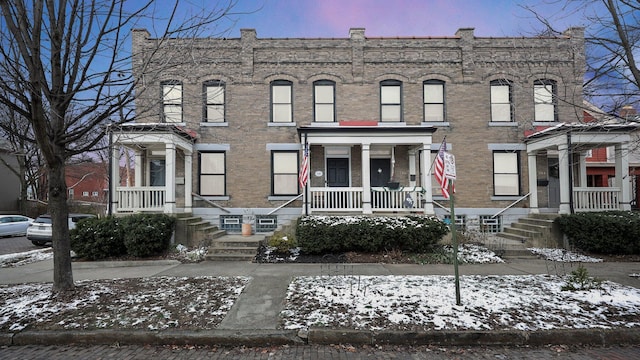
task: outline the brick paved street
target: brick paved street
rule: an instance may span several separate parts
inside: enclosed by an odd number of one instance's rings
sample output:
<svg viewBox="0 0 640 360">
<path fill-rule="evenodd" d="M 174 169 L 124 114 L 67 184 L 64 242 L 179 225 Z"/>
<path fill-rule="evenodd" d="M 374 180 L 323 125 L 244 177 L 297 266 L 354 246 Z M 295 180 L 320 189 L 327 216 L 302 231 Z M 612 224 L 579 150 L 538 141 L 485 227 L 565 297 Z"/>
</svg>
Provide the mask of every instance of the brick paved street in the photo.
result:
<svg viewBox="0 0 640 360">
<path fill-rule="evenodd" d="M 149 359 L 159 360 L 178 359 L 194 360 L 201 359 L 268 359 L 281 360 L 314 359 L 453 359 L 521 359 L 525 360 L 542 359 L 610 359 L 623 360 L 640 358 L 640 345 L 629 347 L 576 347 L 554 346 L 535 348 L 473 347 L 469 348 L 411 347 L 353 347 L 349 345 L 329 346 L 288 346 L 253 348 L 221 348 L 178 346 L 154 347 L 148 346 L 41 346 L 24 346 L 0 347 L 0 359 L 21 359 L 64 360 L 72 358 L 97 360 L 102 359 L 136 360 Z"/>
</svg>

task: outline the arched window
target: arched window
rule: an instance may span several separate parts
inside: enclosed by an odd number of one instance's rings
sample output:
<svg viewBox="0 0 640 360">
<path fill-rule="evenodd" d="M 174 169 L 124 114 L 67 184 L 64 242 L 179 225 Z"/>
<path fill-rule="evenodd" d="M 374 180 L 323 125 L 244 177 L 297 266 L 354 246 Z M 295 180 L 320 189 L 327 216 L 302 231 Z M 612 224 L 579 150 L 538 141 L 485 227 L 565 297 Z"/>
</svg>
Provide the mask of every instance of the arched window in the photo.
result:
<svg viewBox="0 0 640 360">
<path fill-rule="evenodd" d="M 397 80 L 385 80 L 380 82 L 380 122 L 402 122 L 402 82 Z"/>
<path fill-rule="evenodd" d="M 510 81 L 502 79 L 498 80 L 494 80 L 490 82 L 491 120 L 493 122 L 512 122 L 514 119 L 513 115 L 512 92 L 512 85 Z"/>
<path fill-rule="evenodd" d="M 225 122 L 225 82 L 217 80 L 211 80 L 213 81 L 208 81 L 203 84 L 203 89 L 204 105 L 203 116 L 204 122 L 217 123 Z"/>
<path fill-rule="evenodd" d="M 183 113 L 182 108 L 183 99 L 182 88 L 182 82 L 172 80 L 170 81 L 165 81 L 161 83 L 162 101 L 162 122 L 182 122 Z"/>
<path fill-rule="evenodd" d="M 555 81 L 547 79 L 539 79 L 534 82 L 534 121 L 541 122 L 553 122 L 557 121 L 557 86 Z"/>
<path fill-rule="evenodd" d="M 427 80 L 423 82 L 424 115 L 424 122 L 445 122 L 445 83 L 444 81 L 432 79 L 433 80 Z"/>
<path fill-rule="evenodd" d="M 314 91 L 313 90 L 314 104 L 314 122 L 336 122 L 335 113 L 335 82 L 328 80 L 318 80 L 313 83 Z"/>
<path fill-rule="evenodd" d="M 271 82 L 271 122 L 278 123 L 288 123 L 293 122 L 293 111 L 292 82 L 287 80 L 275 80 Z"/>
</svg>

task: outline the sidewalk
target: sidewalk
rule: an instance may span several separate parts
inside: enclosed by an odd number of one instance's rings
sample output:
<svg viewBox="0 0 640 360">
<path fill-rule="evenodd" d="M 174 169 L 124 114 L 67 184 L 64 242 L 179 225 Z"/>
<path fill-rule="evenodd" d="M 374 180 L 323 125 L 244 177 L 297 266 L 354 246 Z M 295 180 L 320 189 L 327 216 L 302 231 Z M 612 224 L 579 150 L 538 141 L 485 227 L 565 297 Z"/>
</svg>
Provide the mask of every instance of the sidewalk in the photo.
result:
<svg viewBox="0 0 640 360">
<path fill-rule="evenodd" d="M 0 344 L 28 344 L 109 343 L 235 345 L 256 346 L 278 344 L 330 344 L 335 343 L 372 344 L 376 343 L 397 344 L 484 345 L 490 344 L 531 345 L 589 343 L 601 345 L 640 343 L 640 332 L 636 329 L 617 329 L 613 330 L 587 329 L 525 332 L 509 331 L 437 331 L 421 333 L 384 332 L 320 329 L 299 332 L 278 329 L 278 318 L 284 304 L 289 283 L 296 276 L 325 275 L 453 275 L 453 265 L 373 264 L 261 264 L 245 262 L 204 262 L 192 264 L 182 264 L 176 261 L 93 262 L 73 262 L 74 280 L 170 276 L 188 277 L 203 276 L 246 276 L 252 279 L 216 330 L 208 331 L 165 331 L 157 332 L 108 330 L 104 331 L 67 331 L 45 332 L 27 331 L 14 334 L 0 334 Z M 515 259 L 508 263 L 498 264 L 459 265 L 459 275 L 523 275 L 538 274 L 565 275 L 577 268 L 577 264 L 565 264 L 541 260 Z M 610 262 L 583 264 L 592 276 L 629 286 L 640 287 L 640 279 L 628 276 L 632 273 L 640 273 L 640 262 L 625 263 Z M 53 262 L 49 260 L 11 268 L 0 268 L 0 283 L 11 284 L 30 282 L 51 282 Z"/>
</svg>

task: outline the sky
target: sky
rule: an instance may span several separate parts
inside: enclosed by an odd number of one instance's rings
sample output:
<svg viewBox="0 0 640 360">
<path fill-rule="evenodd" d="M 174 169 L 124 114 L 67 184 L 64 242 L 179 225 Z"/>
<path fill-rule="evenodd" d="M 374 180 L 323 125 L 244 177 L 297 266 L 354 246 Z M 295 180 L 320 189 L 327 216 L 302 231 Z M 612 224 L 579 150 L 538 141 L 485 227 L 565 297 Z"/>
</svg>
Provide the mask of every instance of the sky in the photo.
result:
<svg viewBox="0 0 640 360">
<path fill-rule="evenodd" d="M 531 12 L 525 10 L 523 6 L 534 8 L 538 12 L 553 20 L 553 25 L 560 31 L 572 26 L 579 26 L 581 21 L 579 15 L 561 10 L 563 1 L 548 0 L 316 0 L 238 0 L 233 9 L 238 15 L 233 15 L 234 23 L 227 37 L 239 37 L 241 28 L 255 28 L 258 38 L 316 37 L 329 38 L 348 38 L 350 28 L 365 28 L 365 34 L 370 37 L 421 36 L 453 36 L 459 28 L 475 28 L 475 35 L 485 37 L 518 36 L 531 36 L 540 25 Z"/>
</svg>

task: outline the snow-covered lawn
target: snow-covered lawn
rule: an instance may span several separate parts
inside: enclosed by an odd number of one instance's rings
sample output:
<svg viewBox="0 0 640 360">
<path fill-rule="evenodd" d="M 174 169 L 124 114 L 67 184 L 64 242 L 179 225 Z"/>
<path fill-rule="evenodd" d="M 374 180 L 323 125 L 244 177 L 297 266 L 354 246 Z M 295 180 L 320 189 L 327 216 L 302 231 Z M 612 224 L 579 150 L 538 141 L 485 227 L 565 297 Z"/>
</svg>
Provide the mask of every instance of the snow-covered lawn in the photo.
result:
<svg viewBox="0 0 640 360">
<path fill-rule="evenodd" d="M 560 290 L 566 281 L 561 277 L 545 275 L 505 276 L 481 276 L 475 275 L 460 277 L 461 306 L 456 306 L 454 278 L 450 276 L 354 276 L 298 277 L 290 284 L 286 304 L 282 316 L 284 328 L 291 329 L 318 327 L 330 327 L 372 330 L 495 330 L 501 329 L 530 330 L 561 328 L 593 328 L 640 327 L 640 289 L 603 281 L 599 290 L 569 292 Z"/>
</svg>

